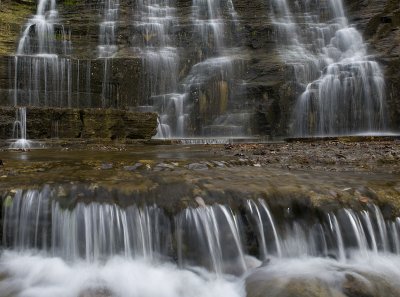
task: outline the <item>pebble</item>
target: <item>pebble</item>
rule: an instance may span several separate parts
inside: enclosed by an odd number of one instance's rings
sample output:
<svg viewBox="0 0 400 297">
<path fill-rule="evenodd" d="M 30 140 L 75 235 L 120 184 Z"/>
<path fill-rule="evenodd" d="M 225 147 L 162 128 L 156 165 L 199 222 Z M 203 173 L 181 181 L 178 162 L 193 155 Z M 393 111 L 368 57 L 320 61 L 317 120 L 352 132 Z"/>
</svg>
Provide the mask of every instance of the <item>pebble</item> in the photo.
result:
<svg viewBox="0 0 400 297">
<path fill-rule="evenodd" d="M 194 198 L 197 204 L 201 207 L 206 207 L 206 206 L 205 202 L 203 198 L 199 196 L 198 196 Z"/>
<path fill-rule="evenodd" d="M 199 171 L 204 170 L 208 170 L 208 166 L 206 164 L 198 163 L 192 163 L 187 166 L 187 168 L 190 170 L 195 170 Z"/>
<path fill-rule="evenodd" d="M 158 171 L 161 170 L 173 170 L 174 168 L 174 166 L 169 164 L 164 163 L 161 163 L 157 164 L 155 168 L 153 169 L 157 171 L 158 169 Z"/>
<path fill-rule="evenodd" d="M 104 170 L 108 170 L 113 168 L 113 164 L 111 163 L 104 163 L 101 165 L 101 169 Z"/>
<path fill-rule="evenodd" d="M 220 168 L 226 167 L 224 163 L 219 161 L 213 161 L 213 163 L 218 167 L 222 167 Z"/>
<path fill-rule="evenodd" d="M 138 169 L 144 165 L 141 163 L 137 163 L 132 166 L 124 166 L 123 169 L 127 171 L 134 171 Z"/>
</svg>

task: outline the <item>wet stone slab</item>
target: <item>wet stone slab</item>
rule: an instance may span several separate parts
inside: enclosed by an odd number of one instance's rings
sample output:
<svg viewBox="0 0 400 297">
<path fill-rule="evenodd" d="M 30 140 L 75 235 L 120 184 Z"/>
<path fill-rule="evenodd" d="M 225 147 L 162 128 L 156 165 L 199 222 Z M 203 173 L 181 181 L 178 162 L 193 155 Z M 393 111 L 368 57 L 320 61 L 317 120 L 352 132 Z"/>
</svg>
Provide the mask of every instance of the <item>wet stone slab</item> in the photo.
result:
<svg viewBox="0 0 400 297">
<path fill-rule="evenodd" d="M 385 217 L 394 217 L 400 213 L 400 178 L 398 158 L 400 154 L 397 142 L 385 143 L 330 143 L 308 144 L 292 143 L 252 145 L 170 145 L 166 146 L 136 145 L 111 146 L 98 144 L 82 147 L 65 147 L 61 149 L 32 150 L 27 152 L 5 151 L 1 153 L 0 177 L 1 183 L 0 190 L 4 198 L 17 189 L 42 188 L 45 184 L 54 187 L 62 187 L 67 193 L 72 188 L 79 187 L 71 193 L 82 191 L 83 195 L 69 196 L 67 205 L 72 205 L 82 200 L 89 202 L 96 199 L 90 193 L 90 189 L 104 189 L 105 193 L 117 191 L 118 203 L 124 205 L 139 203 L 156 203 L 174 213 L 188 206 L 198 207 L 199 196 L 207 204 L 219 203 L 228 204 L 233 207 L 241 205 L 243 200 L 265 198 L 271 206 L 288 207 L 297 204 L 326 211 L 347 207 L 361 209 L 372 202 L 381 207 Z M 115 195 L 108 195 L 113 203 Z"/>
</svg>

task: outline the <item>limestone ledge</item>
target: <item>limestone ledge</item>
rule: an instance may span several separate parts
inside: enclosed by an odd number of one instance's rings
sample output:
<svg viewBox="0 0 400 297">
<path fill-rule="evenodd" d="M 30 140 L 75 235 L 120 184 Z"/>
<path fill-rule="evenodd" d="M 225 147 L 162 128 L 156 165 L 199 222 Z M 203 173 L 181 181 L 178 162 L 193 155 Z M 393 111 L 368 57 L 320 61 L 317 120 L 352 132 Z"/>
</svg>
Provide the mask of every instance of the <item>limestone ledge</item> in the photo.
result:
<svg viewBox="0 0 400 297">
<path fill-rule="evenodd" d="M 27 136 L 29 139 L 72 138 L 91 139 L 95 138 L 100 139 L 120 140 L 133 139 L 149 139 L 156 134 L 157 122 L 157 114 L 153 113 L 143 113 L 124 110 L 112 109 L 78 109 L 56 108 L 47 108 L 27 107 Z M 0 139 L 9 139 L 13 137 L 13 127 L 16 116 L 16 108 L 12 107 L 0 107 Z"/>
</svg>

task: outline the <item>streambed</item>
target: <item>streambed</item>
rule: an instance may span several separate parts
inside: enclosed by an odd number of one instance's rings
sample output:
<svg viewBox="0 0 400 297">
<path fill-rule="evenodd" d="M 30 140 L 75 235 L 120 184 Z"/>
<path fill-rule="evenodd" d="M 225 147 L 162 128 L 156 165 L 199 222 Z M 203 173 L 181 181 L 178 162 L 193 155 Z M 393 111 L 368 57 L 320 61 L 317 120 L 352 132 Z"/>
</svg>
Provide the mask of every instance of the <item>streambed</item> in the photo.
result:
<svg viewBox="0 0 400 297">
<path fill-rule="evenodd" d="M 97 144 L 84 147 L 70 147 L 26 151 L 2 151 L 1 187 L 3 206 L 0 296 L 6 296 L 188 296 L 222 296 L 276 297 L 303 296 L 399 296 L 400 219 L 398 206 L 400 183 L 396 160 L 398 148 L 397 142 L 348 145 L 339 142 L 336 147 L 325 143 L 303 144 L 224 145 L 112 146 Z M 391 156 L 391 163 L 368 158 L 368 154 Z M 311 161 L 306 168 L 301 155 Z M 339 161 L 321 162 L 321 157 Z M 368 167 L 358 166 L 368 160 Z"/>
</svg>

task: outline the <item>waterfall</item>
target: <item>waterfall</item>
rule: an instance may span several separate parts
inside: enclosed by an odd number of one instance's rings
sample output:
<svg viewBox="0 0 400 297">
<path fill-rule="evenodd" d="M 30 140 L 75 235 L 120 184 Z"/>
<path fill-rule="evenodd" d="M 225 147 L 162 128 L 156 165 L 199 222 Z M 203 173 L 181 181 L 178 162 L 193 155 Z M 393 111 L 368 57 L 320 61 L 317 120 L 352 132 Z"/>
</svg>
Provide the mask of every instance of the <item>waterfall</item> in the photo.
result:
<svg viewBox="0 0 400 297">
<path fill-rule="evenodd" d="M 228 273 L 241 274 L 247 269 L 246 258 L 248 246 L 256 239 L 257 251 L 256 256 L 263 260 L 270 257 L 287 258 L 305 256 L 332 257 L 344 262 L 355 251 L 366 255 L 380 253 L 399 253 L 400 219 L 385 221 L 378 207 L 372 205 L 362 211 L 355 211 L 347 209 L 326 213 L 320 218 L 303 219 L 290 215 L 291 209 L 285 210 L 287 218 L 276 217 L 264 200 L 252 200 L 244 201 L 244 212 L 238 212 L 224 205 L 203 206 L 198 208 L 186 208 L 172 217 L 166 214 L 160 207 L 153 205 L 138 206 L 134 204 L 123 207 L 107 202 L 107 192 L 74 189 L 68 196 L 62 188 L 51 188 L 47 186 L 40 190 L 18 190 L 14 197 L 8 196 L 3 203 L 3 246 L 17 250 L 38 249 L 65 259 L 84 259 L 91 262 L 117 255 L 129 258 L 138 258 L 159 259 L 172 257 L 177 259 L 181 266 L 200 265 L 218 273 Z M 104 202 L 78 202 L 72 207 L 64 204 L 70 199 L 94 199 L 92 197 L 103 197 Z"/>
<path fill-rule="evenodd" d="M 294 136 L 335 135 L 384 132 L 386 126 L 384 78 L 378 64 L 367 55 L 367 48 L 360 33 L 349 24 L 344 12 L 342 0 L 317 1 L 313 2 L 301 0 L 291 4 L 285 0 L 271 0 L 271 7 L 272 20 L 276 27 L 278 39 L 282 40 L 280 50 L 282 58 L 288 65 L 292 66 L 294 81 L 303 92 L 298 96 L 295 106 L 292 132 Z"/>
<path fill-rule="evenodd" d="M 36 14 L 28 20 L 20 38 L 14 58 L 13 72 L 14 78 L 12 83 L 13 93 L 13 100 L 12 105 L 17 106 L 72 107 L 91 107 L 91 61 L 81 61 L 72 57 L 72 51 L 71 32 L 62 23 L 55 0 L 39 0 Z"/>
<path fill-rule="evenodd" d="M 179 59 L 178 50 L 175 45 L 174 30 L 177 24 L 175 1 L 171 0 L 138 0 L 136 9 L 134 12 L 134 23 L 135 31 L 133 43 L 139 53 L 142 57 L 145 71 L 144 82 L 144 94 L 148 99 L 141 103 L 145 106 L 152 106 L 152 109 L 160 114 L 157 138 L 169 138 L 173 135 L 180 134 L 183 128 L 181 124 L 183 115 L 183 110 L 179 108 L 179 102 L 182 96 L 178 93 L 178 85 Z"/>
<path fill-rule="evenodd" d="M 400 275 L 398 268 L 400 247 L 400 218 L 385 220 L 379 208 L 373 204 L 360 211 L 345 209 L 313 215 L 305 212 L 297 215 L 294 209 L 269 207 L 265 200 L 242 200 L 243 205 L 233 207 L 217 204 L 209 206 L 203 203 L 197 208 L 185 208 L 172 214 L 153 204 L 135 204 L 135 194 L 127 200 L 118 198 L 118 193 L 95 187 L 86 189 L 73 186 L 69 189 L 63 186 L 46 186 L 39 190 L 15 190 L 3 197 L 1 272 L 5 275 L 0 282 L 1 295 L 30 296 L 132 296 L 133 292 L 154 296 L 186 296 L 196 289 L 196 296 L 212 297 L 222 295 L 244 297 L 243 282 L 244 277 L 250 291 L 258 288 L 254 283 L 260 282 L 268 288 L 272 284 L 283 287 L 279 290 L 290 290 L 289 280 L 304 281 L 308 288 L 312 290 L 314 281 L 322 282 L 328 288 L 346 290 L 345 279 L 361 278 L 367 284 L 380 284 L 380 279 L 385 279 L 385 286 L 396 284 Z"/>
<path fill-rule="evenodd" d="M 184 126 L 191 126 L 191 133 L 186 132 L 184 136 L 220 136 L 234 137 L 247 135 L 251 115 L 243 107 L 242 81 L 237 77 L 242 73 L 244 66 L 244 58 L 239 48 L 234 47 L 238 45 L 237 34 L 238 22 L 235 9 L 232 1 L 206 0 L 192 0 L 192 23 L 194 30 L 193 38 L 198 45 L 195 63 L 182 83 L 185 91 L 184 102 L 184 108 L 187 114 L 193 113 L 197 119 L 187 119 L 188 123 Z"/>
<path fill-rule="evenodd" d="M 221 205 L 216 205 L 212 207 L 202 207 L 195 209 L 188 208 L 177 217 L 178 254 L 178 258 L 181 264 L 200 264 L 211 269 L 217 273 L 227 273 L 242 274 L 246 269 L 246 265 L 244 256 L 243 245 L 240 233 L 240 228 L 238 219 L 229 208 Z"/>
<path fill-rule="evenodd" d="M 232 47 L 236 40 L 236 31 L 238 23 L 235 10 L 232 1 L 215 1 L 193 0 L 192 4 L 191 21 L 193 29 L 192 39 L 196 45 L 193 55 L 193 59 L 184 63 L 192 66 L 182 79 L 183 72 L 179 73 L 179 65 L 188 67 L 178 60 L 178 49 L 172 45 L 176 44 L 172 30 L 178 26 L 172 1 L 152 1 L 143 3 L 139 1 L 135 24 L 137 33 L 142 39 L 134 39 L 134 44 L 139 43 L 139 52 L 142 53 L 147 74 L 145 78 L 146 92 L 149 98 L 144 104 L 152 106 L 159 114 L 159 126 L 156 138 L 207 136 L 241 136 L 247 134 L 251 113 L 240 109 L 242 96 L 238 100 L 239 94 L 243 96 L 243 82 L 237 78 L 243 69 L 243 59 L 239 49 Z"/>
<path fill-rule="evenodd" d="M 112 61 L 109 60 L 117 53 L 118 47 L 116 41 L 116 34 L 117 24 L 119 9 L 119 0 L 105 0 L 104 5 L 103 20 L 100 24 L 99 42 L 98 49 L 98 57 L 104 60 L 102 85 L 101 102 L 102 107 L 116 106 L 116 102 L 112 102 L 113 98 L 113 89 L 111 85 L 112 83 L 112 78 L 111 67 Z"/>
<path fill-rule="evenodd" d="M 3 243 L 18 250 L 35 249 L 46 250 L 49 254 L 71 260 L 84 259 L 91 262 L 102 260 L 114 255 L 120 255 L 127 258 L 140 257 L 153 259 L 160 255 L 168 255 L 168 249 L 170 245 L 170 234 L 169 221 L 164 215 L 162 210 L 154 206 L 140 208 L 133 206 L 124 209 L 114 205 L 94 203 L 87 205 L 81 202 L 72 210 L 62 209 L 60 203 L 52 199 L 57 193 L 46 187 L 40 191 L 18 192 L 11 205 L 7 206 L 4 214 L 5 220 L 3 226 Z"/>
<path fill-rule="evenodd" d="M 12 149 L 20 149 L 24 150 L 32 148 L 31 147 L 31 142 L 27 140 L 27 124 L 26 107 L 20 107 L 16 109 L 16 113 L 15 120 L 13 126 L 13 141 L 10 145 L 11 150 Z"/>
<path fill-rule="evenodd" d="M 69 55 L 71 54 L 70 32 L 66 31 L 63 25 L 59 23 L 58 14 L 55 0 L 40 0 L 38 4 L 36 15 L 29 19 L 27 24 L 19 41 L 14 63 L 15 63 L 14 76 L 14 106 L 21 105 L 52 106 L 72 106 L 72 75 L 71 71 L 72 65 Z"/>
</svg>

